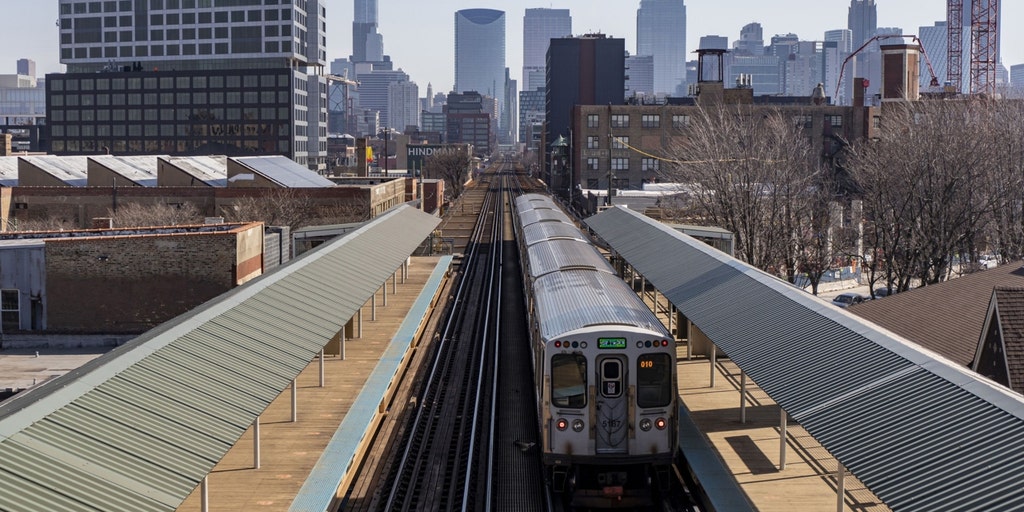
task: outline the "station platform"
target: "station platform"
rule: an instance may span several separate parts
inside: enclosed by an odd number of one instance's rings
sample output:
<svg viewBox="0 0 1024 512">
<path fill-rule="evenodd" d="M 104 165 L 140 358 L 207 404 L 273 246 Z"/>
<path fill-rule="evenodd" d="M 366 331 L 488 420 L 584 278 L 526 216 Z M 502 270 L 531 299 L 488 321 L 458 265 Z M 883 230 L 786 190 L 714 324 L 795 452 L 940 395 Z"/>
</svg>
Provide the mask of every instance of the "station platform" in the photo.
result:
<svg viewBox="0 0 1024 512">
<path fill-rule="evenodd" d="M 426 313 L 421 296 L 433 297 L 442 286 L 442 278 L 451 262 L 451 257 L 412 257 L 407 280 L 397 285 L 397 293 L 392 295 L 392 286 L 387 284 L 387 306 L 383 305 L 379 291 L 376 303 L 376 320 L 371 320 L 371 304 L 362 307 L 362 336 L 345 341 L 344 357 L 326 356 L 324 362 L 325 386 L 319 387 L 320 361 L 316 358 L 297 378 L 297 422 L 292 422 L 291 391 L 285 391 L 267 408 L 260 421 L 260 468 L 254 468 L 254 428 L 250 427 L 208 476 L 208 508 L 219 512 L 246 511 L 288 511 L 334 437 L 363 439 L 365 431 L 343 432 L 338 429 L 346 419 L 358 429 L 367 429 L 376 407 L 360 407 L 357 403 L 368 383 L 383 372 L 377 370 L 379 361 L 386 360 L 399 364 L 409 347 L 407 342 L 400 354 L 388 354 L 394 339 L 406 337 L 408 328 L 407 318 L 417 318 Z M 199 512 L 202 508 L 202 493 L 199 485 L 179 507 L 178 511 Z M 359 450 L 358 443 L 346 443 L 350 451 Z"/>
<path fill-rule="evenodd" d="M 762 512 L 839 511 L 839 497 L 837 493 L 837 461 L 801 427 L 790 418 L 786 421 L 786 468 L 780 471 L 780 409 L 750 378 L 746 379 L 747 401 L 745 423 L 741 423 L 740 398 L 741 370 L 729 359 L 717 358 L 715 386 L 711 387 L 710 359 L 700 355 L 687 360 L 685 344 L 677 350 L 679 394 L 688 413 L 681 421 L 692 421 L 692 428 L 681 426 L 681 448 L 692 451 L 688 459 L 700 483 L 720 512 L 746 509 Z M 852 512 L 881 512 L 891 510 L 852 475 L 847 473 L 843 483 L 842 510 Z M 747 503 L 737 502 L 737 498 L 744 499 Z"/>
</svg>

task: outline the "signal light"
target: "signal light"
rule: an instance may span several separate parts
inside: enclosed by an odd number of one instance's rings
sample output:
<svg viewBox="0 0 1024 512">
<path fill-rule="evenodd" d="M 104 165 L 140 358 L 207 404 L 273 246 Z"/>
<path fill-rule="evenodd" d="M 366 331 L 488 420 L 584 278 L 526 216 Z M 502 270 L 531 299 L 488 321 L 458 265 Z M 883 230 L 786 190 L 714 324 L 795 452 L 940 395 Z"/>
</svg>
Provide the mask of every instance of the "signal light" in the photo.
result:
<svg viewBox="0 0 1024 512">
<path fill-rule="evenodd" d="M 580 419 L 576 419 L 573 423 L 572 427 L 574 431 L 578 433 L 582 431 L 584 427 L 584 422 Z"/>
<path fill-rule="evenodd" d="M 666 420 L 663 418 L 658 418 L 655 422 L 655 424 L 658 430 L 663 430 L 666 428 L 667 424 Z"/>
<path fill-rule="evenodd" d="M 661 344 L 663 347 L 667 347 L 669 344 L 667 340 L 662 340 Z"/>
<path fill-rule="evenodd" d="M 642 418 L 639 424 L 641 430 L 645 432 L 650 430 L 652 426 L 652 424 L 651 420 L 647 418 Z"/>
<path fill-rule="evenodd" d="M 554 345 L 556 348 L 560 348 L 561 346 L 561 342 L 556 340 L 554 343 Z"/>
<path fill-rule="evenodd" d="M 556 428 L 560 431 L 565 431 L 568 427 L 568 421 L 563 418 L 559 418 L 556 423 Z"/>
</svg>

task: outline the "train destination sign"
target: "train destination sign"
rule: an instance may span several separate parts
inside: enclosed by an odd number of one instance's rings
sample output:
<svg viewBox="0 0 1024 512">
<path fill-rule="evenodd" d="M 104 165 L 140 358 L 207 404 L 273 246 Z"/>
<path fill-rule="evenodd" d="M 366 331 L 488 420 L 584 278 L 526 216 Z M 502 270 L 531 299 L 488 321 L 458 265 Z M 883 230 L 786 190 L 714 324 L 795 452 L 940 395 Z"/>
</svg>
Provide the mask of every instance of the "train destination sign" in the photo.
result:
<svg viewBox="0 0 1024 512">
<path fill-rule="evenodd" d="M 598 349 L 626 349 L 626 338 L 598 338 Z"/>
</svg>

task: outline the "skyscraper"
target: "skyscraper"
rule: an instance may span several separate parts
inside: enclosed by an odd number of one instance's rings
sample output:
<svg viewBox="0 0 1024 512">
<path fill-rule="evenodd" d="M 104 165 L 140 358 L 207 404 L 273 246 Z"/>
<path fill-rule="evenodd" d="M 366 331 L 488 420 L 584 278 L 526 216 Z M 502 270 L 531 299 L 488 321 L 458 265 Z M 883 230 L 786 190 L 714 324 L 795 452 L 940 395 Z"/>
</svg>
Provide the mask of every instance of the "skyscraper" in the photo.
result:
<svg viewBox="0 0 1024 512">
<path fill-rule="evenodd" d="M 36 64 L 34 60 L 25 58 L 17 60 L 17 74 L 22 75 L 29 76 L 35 78 L 36 76 Z"/>
<path fill-rule="evenodd" d="M 476 91 L 489 97 L 503 99 L 504 94 L 505 64 L 505 12 L 491 9 L 469 9 L 457 11 L 455 15 L 455 92 Z"/>
<path fill-rule="evenodd" d="M 522 87 L 524 91 L 544 88 L 545 82 L 545 61 L 550 39 L 568 37 L 572 35 L 572 21 L 569 9 L 527 8 L 523 20 L 523 66 Z"/>
<path fill-rule="evenodd" d="M 52 150 L 56 154 L 93 154 L 107 151 L 117 154 L 281 154 L 313 169 L 326 170 L 327 84 L 321 70 L 326 66 L 325 3 L 321 0 L 294 0 L 281 5 L 212 6 L 212 2 L 97 2 L 88 0 L 59 0 L 60 59 L 69 72 L 47 76 L 48 110 Z M 91 105 L 86 114 L 79 115 L 79 105 Z M 107 28 L 117 19 L 117 28 Z"/>
<path fill-rule="evenodd" d="M 877 27 L 877 10 L 874 0 L 851 0 L 848 16 L 848 27 L 852 34 L 852 45 L 854 49 L 858 48 L 866 41 L 875 35 Z"/>
<path fill-rule="evenodd" d="M 654 57 L 654 88 L 656 94 L 673 94 L 685 81 L 686 41 L 686 10 L 683 0 L 641 0 L 640 6 L 637 12 L 637 55 L 650 55 Z"/>
<path fill-rule="evenodd" d="M 501 122 L 511 121 L 509 116 L 505 115 L 506 102 L 505 29 L 505 12 L 492 9 L 467 9 L 455 12 L 455 65 L 454 92 L 461 93 L 473 91 L 497 100 L 498 106 L 494 121 L 495 128 Z M 501 127 L 510 129 L 511 125 Z M 500 130 L 492 130 L 493 134 Z"/>
<path fill-rule="evenodd" d="M 738 55 L 749 56 L 758 56 L 764 54 L 764 50 L 763 29 L 760 23 L 753 22 L 746 25 L 740 30 L 740 38 L 733 43 L 734 53 Z"/>
<path fill-rule="evenodd" d="M 355 0 L 354 4 L 353 39 L 353 45 L 352 62 L 375 62 L 383 60 L 383 46 L 382 35 L 377 33 L 378 21 L 378 0 Z"/>
<path fill-rule="evenodd" d="M 549 165 L 551 154 L 551 144 L 560 136 L 569 139 L 573 107 L 577 105 L 621 105 L 624 99 L 625 79 L 625 40 L 620 38 L 609 38 L 601 34 L 580 37 L 551 39 L 547 59 L 547 75 L 544 158 L 542 162 L 542 177 L 560 194 L 568 194 L 572 183 L 579 183 L 568 176 L 554 174 Z M 608 149 L 607 141 L 598 147 L 589 149 Z M 573 145 L 573 152 L 579 149 L 579 145 Z"/>
</svg>

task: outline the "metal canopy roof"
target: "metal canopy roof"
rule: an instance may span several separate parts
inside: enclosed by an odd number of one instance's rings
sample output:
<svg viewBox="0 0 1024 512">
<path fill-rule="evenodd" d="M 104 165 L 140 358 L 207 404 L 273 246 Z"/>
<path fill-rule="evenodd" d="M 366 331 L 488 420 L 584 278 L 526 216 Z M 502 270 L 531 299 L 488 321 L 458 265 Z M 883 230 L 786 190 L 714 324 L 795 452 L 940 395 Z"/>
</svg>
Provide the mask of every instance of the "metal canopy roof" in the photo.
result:
<svg viewBox="0 0 1024 512">
<path fill-rule="evenodd" d="M 403 205 L 349 235 L 332 242 L 147 333 L 76 370 L 0 404 L 0 510 L 37 511 L 174 511 L 263 411 L 309 363 L 324 345 L 394 272 L 439 223 L 439 219 Z"/>
<path fill-rule="evenodd" d="M 70 186 L 83 187 L 87 185 L 88 170 L 88 159 L 100 157 L 73 156 L 35 155 L 37 156 L 23 156 L 19 157 L 27 164 L 35 167 Z M 109 156 L 101 158 L 114 158 Z"/>
<path fill-rule="evenodd" d="M 901 511 L 966 510 L 1009 510 L 1024 507 L 1024 488 L 1019 485 L 1018 473 L 1024 458 L 1024 398 L 954 363 L 745 264 L 671 228 L 623 208 L 612 208 L 586 220 L 589 226 L 653 284 L 814 437 L 893 510 Z"/>
</svg>

